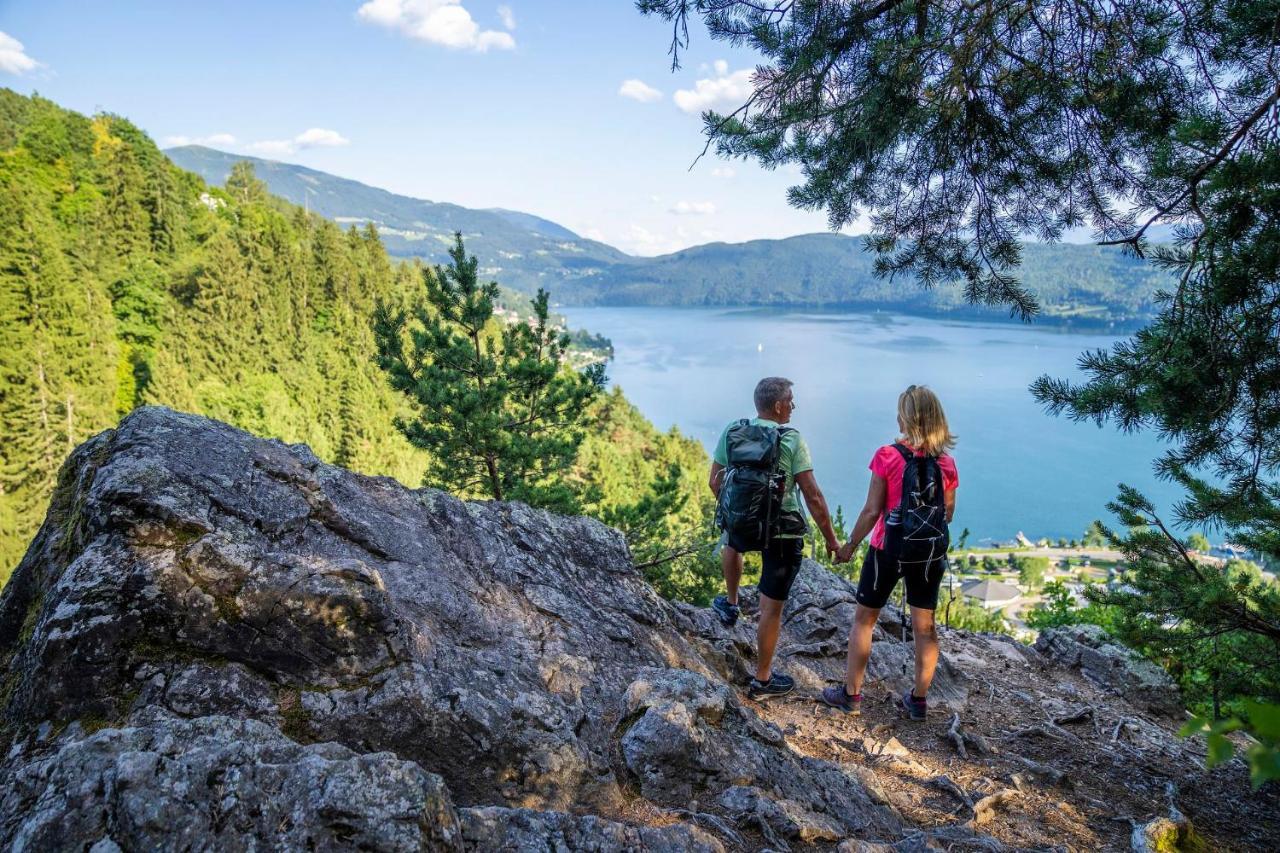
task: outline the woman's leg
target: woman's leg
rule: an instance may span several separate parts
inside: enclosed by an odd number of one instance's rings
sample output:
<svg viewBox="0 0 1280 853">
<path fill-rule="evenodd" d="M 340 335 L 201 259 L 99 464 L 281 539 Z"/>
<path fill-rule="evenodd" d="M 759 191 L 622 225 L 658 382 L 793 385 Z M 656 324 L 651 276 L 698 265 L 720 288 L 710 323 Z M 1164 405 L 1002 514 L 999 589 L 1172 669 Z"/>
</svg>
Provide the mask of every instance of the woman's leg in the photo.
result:
<svg viewBox="0 0 1280 853">
<path fill-rule="evenodd" d="M 912 694 L 918 699 L 926 699 L 936 667 L 938 658 L 938 641 L 934 615 L 934 610 L 911 606 L 912 631 L 914 636 L 915 658 L 915 679 Z"/>
<path fill-rule="evenodd" d="M 845 690 L 850 695 L 856 695 L 861 693 L 863 682 L 871 651 L 873 631 L 879 614 L 879 608 L 873 608 L 857 603 L 853 623 L 849 633 Z"/>
</svg>

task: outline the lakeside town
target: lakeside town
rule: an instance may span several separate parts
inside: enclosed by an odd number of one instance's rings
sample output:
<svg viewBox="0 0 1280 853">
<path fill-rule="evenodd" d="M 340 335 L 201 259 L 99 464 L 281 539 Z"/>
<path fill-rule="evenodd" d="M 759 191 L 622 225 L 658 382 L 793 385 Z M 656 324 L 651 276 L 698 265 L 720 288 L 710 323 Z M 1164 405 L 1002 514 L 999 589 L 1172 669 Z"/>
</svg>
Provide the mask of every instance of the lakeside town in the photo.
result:
<svg viewBox="0 0 1280 853">
<path fill-rule="evenodd" d="M 1124 588 L 1127 564 L 1121 552 L 1098 542 L 1092 527 L 1085 540 L 1032 540 L 1019 531 L 1013 539 L 980 546 L 954 549 L 948 561 L 948 573 L 943 585 L 942 601 L 962 600 L 1004 617 L 1014 636 L 1024 640 L 1033 640 L 1037 632 L 1025 622 L 1027 614 L 1044 600 L 1045 586 L 1052 581 L 1063 585 L 1075 606 L 1087 605 L 1085 590 L 1089 585 L 1102 584 L 1111 589 Z M 1201 536 L 1200 548 L 1188 551 L 1197 561 L 1217 566 L 1236 560 L 1253 562 L 1258 556 L 1232 543 L 1211 544 Z M 1271 583 L 1280 583 L 1275 572 L 1259 567 L 1260 576 Z"/>
</svg>

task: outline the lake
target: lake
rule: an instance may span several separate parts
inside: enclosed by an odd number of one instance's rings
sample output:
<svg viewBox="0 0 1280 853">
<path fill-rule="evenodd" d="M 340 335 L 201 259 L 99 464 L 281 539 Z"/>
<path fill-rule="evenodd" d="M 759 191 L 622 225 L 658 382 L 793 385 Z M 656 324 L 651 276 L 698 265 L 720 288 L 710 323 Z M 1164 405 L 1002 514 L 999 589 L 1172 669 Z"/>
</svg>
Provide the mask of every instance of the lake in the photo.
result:
<svg viewBox="0 0 1280 853">
<path fill-rule="evenodd" d="M 753 415 L 752 392 L 758 378 L 776 374 L 793 380 L 797 408 L 791 425 L 799 429 L 811 448 L 816 476 L 833 510 L 839 503 L 849 519 L 861 508 L 869 481 L 868 463 L 874 450 L 896 436 L 896 397 L 908 384 L 927 384 L 939 394 L 958 442 L 954 455 L 961 476 L 953 536 L 968 526 L 972 543 L 1012 537 L 1019 529 L 1031 537 L 1079 538 L 1093 518 L 1115 523 L 1104 507 L 1122 481 L 1145 492 L 1167 520 L 1180 489 L 1155 478 L 1150 464 L 1162 447 L 1152 433 L 1125 435 L 1114 429 L 1047 415 L 1026 389 L 1037 376 L 1080 377 L 1076 358 L 1085 350 L 1109 347 L 1118 337 L 1007 323 L 942 320 L 884 313 L 819 313 L 773 309 L 560 308 L 572 325 L 611 337 L 617 354 L 609 367 L 610 380 L 660 429 L 675 426 L 710 450 L 727 421 Z"/>
</svg>

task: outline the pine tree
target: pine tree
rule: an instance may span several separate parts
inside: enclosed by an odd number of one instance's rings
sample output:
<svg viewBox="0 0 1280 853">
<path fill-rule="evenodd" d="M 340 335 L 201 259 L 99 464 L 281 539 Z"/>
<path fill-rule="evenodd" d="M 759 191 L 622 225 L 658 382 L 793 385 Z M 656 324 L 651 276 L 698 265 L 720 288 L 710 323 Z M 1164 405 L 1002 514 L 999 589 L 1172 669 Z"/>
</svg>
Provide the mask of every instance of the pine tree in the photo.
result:
<svg viewBox="0 0 1280 853">
<path fill-rule="evenodd" d="M 548 298 L 543 291 L 533 300 L 534 320 L 499 329 L 492 316 L 499 285 L 478 282 L 478 259 L 467 256 L 460 232 L 450 253 L 452 263 L 423 276 L 424 292 L 406 311 L 379 304 L 374 321 L 379 366 L 387 372 L 392 387 L 411 398 L 416 416 L 395 421 L 410 442 L 432 456 L 426 483 L 464 495 L 486 495 L 496 500 L 521 500 L 535 505 L 569 509 L 577 502 L 564 477 L 583 438 L 582 421 L 585 407 L 604 384 L 603 366 L 596 365 L 578 374 L 561 364 L 568 345 L 566 335 L 548 325 Z"/>
</svg>

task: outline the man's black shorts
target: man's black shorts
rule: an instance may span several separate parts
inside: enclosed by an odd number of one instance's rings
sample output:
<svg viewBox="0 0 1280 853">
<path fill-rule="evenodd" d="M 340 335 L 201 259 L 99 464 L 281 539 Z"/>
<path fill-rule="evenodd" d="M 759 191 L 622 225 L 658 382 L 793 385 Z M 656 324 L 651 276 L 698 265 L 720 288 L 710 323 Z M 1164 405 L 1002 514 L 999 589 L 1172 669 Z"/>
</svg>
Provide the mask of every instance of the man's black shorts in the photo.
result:
<svg viewBox="0 0 1280 853">
<path fill-rule="evenodd" d="M 786 601 L 801 564 L 804 540 L 800 538 L 784 538 L 775 536 L 761 553 L 763 566 L 758 588 L 761 594 L 778 601 Z M 746 553 L 748 549 L 739 547 L 731 536 L 726 544 L 740 553 Z"/>
<path fill-rule="evenodd" d="M 904 573 L 897 561 L 883 551 L 870 546 L 863 564 L 855 600 L 865 606 L 878 609 L 883 607 L 889 600 L 900 577 L 904 580 L 907 605 L 928 610 L 936 610 L 941 582 L 946 572 L 946 561 L 941 558 L 930 563 L 923 568 L 915 567 Z"/>
</svg>

